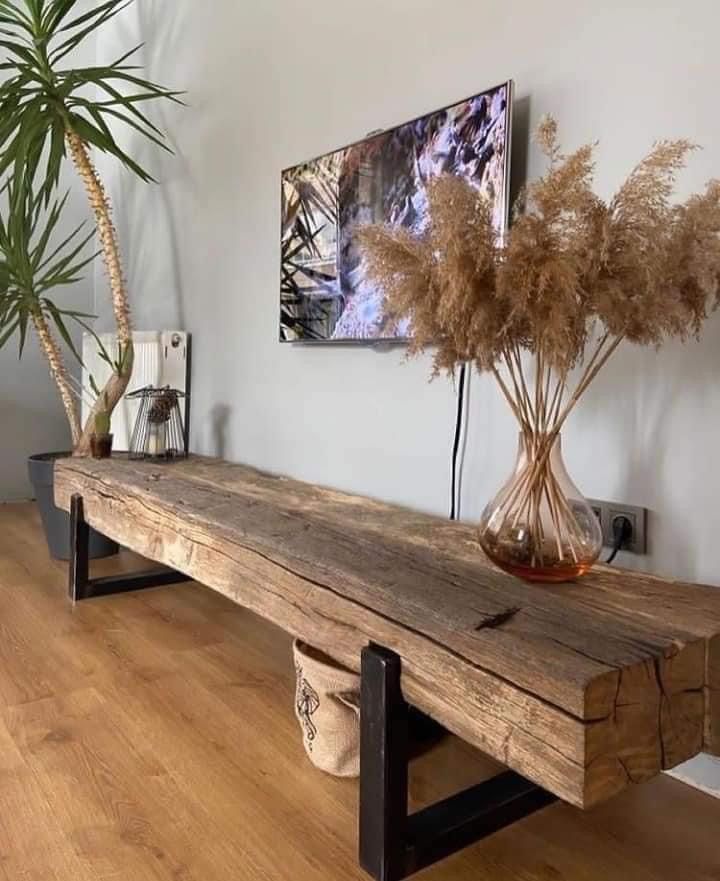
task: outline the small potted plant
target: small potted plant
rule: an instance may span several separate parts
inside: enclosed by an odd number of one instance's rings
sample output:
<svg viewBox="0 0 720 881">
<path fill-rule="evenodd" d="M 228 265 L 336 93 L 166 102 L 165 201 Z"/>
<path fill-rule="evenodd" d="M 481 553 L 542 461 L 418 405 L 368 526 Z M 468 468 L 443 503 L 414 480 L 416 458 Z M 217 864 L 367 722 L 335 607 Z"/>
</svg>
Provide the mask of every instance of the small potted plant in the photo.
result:
<svg viewBox="0 0 720 881">
<path fill-rule="evenodd" d="M 130 310 L 117 233 L 112 221 L 110 200 L 94 164 L 91 151 L 112 156 L 145 182 L 153 178 L 122 148 L 115 135 L 123 125 L 167 150 L 162 134 L 140 109 L 147 103 L 166 98 L 178 102 L 177 94 L 138 76 L 136 67 L 128 63 L 131 52 L 106 64 L 72 65 L 73 54 L 95 40 L 98 30 L 133 3 L 119 0 L 87 5 L 83 0 L 2 0 L 3 79 L 0 85 L 0 195 L 0 347 L 16 336 L 22 354 L 28 330 L 36 334 L 67 417 L 73 449 L 66 453 L 46 453 L 30 457 L 29 466 L 52 556 L 68 558 L 68 516 L 53 505 L 54 460 L 62 455 L 89 456 L 97 436 L 108 433 L 111 414 L 125 393 L 132 374 L 134 356 Z M 62 342 L 79 362 L 69 325 L 73 322 L 89 332 L 91 316 L 59 306 L 52 292 L 77 282 L 94 255 L 84 256 L 84 248 L 96 237 L 106 267 L 118 343 L 113 355 L 100 353 L 112 371 L 102 390 L 98 391 L 85 425 L 81 423 L 78 402 L 87 393 L 65 364 Z M 86 192 L 95 229 L 87 235 L 62 227 L 63 210 L 67 197 L 56 198 L 62 167 L 69 160 Z M 107 554 L 107 545 L 91 541 L 90 554 L 96 556 Z"/>
<path fill-rule="evenodd" d="M 111 416 L 107 408 L 96 410 L 94 417 L 94 432 L 91 436 L 90 440 L 92 457 L 96 459 L 106 459 L 111 457 L 113 441 L 113 435 L 111 432 Z"/>
</svg>

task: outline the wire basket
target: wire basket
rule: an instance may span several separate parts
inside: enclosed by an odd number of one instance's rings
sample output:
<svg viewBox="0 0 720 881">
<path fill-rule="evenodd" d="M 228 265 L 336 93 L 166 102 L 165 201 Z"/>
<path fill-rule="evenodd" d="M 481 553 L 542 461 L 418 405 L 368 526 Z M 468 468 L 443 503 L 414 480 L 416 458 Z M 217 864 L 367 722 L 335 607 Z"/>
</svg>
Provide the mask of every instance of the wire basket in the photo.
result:
<svg viewBox="0 0 720 881">
<path fill-rule="evenodd" d="M 170 387 L 158 388 L 147 386 L 126 395 L 126 399 L 139 401 L 139 407 L 130 442 L 129 459 L 148 459 L 158 461 L 166 461 L 187 457 L 187 443 L 180 403 L 186 396 L 184 392 Z"/>
</svg>

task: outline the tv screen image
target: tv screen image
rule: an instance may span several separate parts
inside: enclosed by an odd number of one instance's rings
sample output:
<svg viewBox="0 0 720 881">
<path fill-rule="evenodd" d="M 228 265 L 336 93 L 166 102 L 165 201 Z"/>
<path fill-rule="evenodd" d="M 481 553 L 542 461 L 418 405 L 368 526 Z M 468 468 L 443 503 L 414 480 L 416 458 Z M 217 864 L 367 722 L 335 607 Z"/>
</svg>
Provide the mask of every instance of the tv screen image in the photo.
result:
<svg viewBox="0 0 720 881">
<path fill-rule="evenodd" d="M 282 174 L 281 300 L 280 337 L 282 341 L 328 342 L 406 340 L 412 333 L 407 321 L 392 322 L 384 317 L 382 292 L 366 280 L 362 258 L 354 240 L 357 226 L 369 223 L 389 223 L 421 233 L 428 223 L 427 182 L 434 176 L 447 172 L 464 177 L 491 199 L 499 235 L 507 223 L 512 82 L 507 82 L 461 102 L 373 136 L 339 150 L 285 170 Z"/>
</svg>

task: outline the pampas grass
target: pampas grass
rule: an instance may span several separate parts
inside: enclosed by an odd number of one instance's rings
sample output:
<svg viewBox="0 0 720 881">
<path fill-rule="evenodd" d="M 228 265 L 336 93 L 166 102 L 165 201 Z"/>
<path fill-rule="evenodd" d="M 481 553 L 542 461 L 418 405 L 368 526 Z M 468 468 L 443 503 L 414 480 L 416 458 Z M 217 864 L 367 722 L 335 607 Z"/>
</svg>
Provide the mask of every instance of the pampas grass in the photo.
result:
<svg viewBox="0 0 720 881">
<path fill-rule="evenodd" d="M 442 176 L 429 182 L 429 222 L 423 234 L 415 236 L 403 229 L 375 225 L 357 230 L 369 277 L 385 292 L 387 315 L 394 320 L 409 316 L 412 324 L 411 354 L 434 349 L 433 373 L 454 373 L 459 365 L 471 361 L 479 371 L 492 373 L 518 422 L 535 461 L 519 491 L 525 512 L 538 511 L 541 498 L 548 498 L 557 534 L 574 535 L 573 516 L 553 485 L 548 466 L 549 453 L 569 414 L 622 341 L 659 347 L 668 339 L 697 337 L 706 318 L 720 304 L 720 181 L 710 181 L 705 191 L 678 205 L 672 202 L 676 179 L 695 147 L 687 140 L 659 141 L 639 164 L 608 203 L 593 193 L 594 144 L 588 144 L 567 155 L 560 148 L 556 121 L 547 116 L 537 129 L 536 140 L 547 160 L 547 173 L 527 186 L 518 199 L 510 232 L 502 241 L 492 223 L 492 205 L 471 183 L 458 177 Z"/>
</svg>

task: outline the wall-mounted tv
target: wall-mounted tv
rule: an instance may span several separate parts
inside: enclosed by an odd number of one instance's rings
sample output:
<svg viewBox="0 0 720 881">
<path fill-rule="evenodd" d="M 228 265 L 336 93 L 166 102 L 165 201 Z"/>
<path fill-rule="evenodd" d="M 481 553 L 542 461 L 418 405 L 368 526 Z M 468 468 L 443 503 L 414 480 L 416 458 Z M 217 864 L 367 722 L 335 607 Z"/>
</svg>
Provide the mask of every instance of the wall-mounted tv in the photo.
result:
<svg viewBox="0 0 720 881">
<path fill-rule="evenodd" d="M 419 233 L 427 223 L 427 181 L 441 172 L 464 176 L 494 201 L 495 218 L 499 235 L 507 224 L 512 85 L 511 80 L 463 101 L 286 170 L 282 174 L 282 199 L 280 341 L 329 342 L 404 340 L 412 334 L 407 321 L 391 322 L 384 317 L 382 293 L 365 279 L 362 260 L 353 234 L 358 225 L 379 222 L 401 225 Z"/>
</svg>

